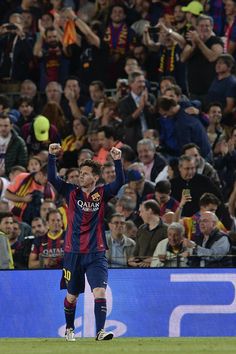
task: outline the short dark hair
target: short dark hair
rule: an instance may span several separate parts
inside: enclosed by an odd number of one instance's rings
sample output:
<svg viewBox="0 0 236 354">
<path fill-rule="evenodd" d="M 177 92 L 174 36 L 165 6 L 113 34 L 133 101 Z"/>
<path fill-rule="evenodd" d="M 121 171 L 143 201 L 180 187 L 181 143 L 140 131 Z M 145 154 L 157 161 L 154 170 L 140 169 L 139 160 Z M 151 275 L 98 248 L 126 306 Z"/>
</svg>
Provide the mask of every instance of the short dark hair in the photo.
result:
<svg viewBox="0 0 236 354">
<path fill-rule="evenodd" d="M 32 226 L 32 222 L 39 221 L 43 221 L 41 222 L 45 225 L 46 224 L 44 219 L 43 219 L 40 217 L 35 217 L 31 220 L 31 224 Z"/>
<path fill-rule="evenodd" d="M 194 148 L 196 148 L 200 154 L 200 147 L 194 143 L 187 143 L 189 144 L 185 144 L 182 149 L 182 154 L 184 155 L 187 150 Z"/>
<path fill-rule="evenodd" d="M 10 107 L 10 99 L 6 96 L 1 94 L 0 97 L 0 105 L 2 105 L 3 109 L 11 108 Z"/>
<path fill-rule="evenodd" d="M 69 80 L 73 80 L 77 81 L 79 87 L 81 87 L 80 81 L 78 77 L 74 75 L 69 75 L 71 76 L 67 76 L 64 81 L 63 83 L 63 87 L 64 89 L 66 85 Z"/>
<path fill-rule="evenodd" d="M 210 109 L 215 106 L 220 108 L 222 112 L 223 109 L 222 104 L 220 102 L 214 101 L 216 102 L 211 102 L 207 107 L 206 112 L 209 112 Z"/>
<path fill-rule="evenodd" d="M 32 107 L 34 107 L 33 99 L 27 96 L 23 96 L 19 97 L 19 98 L 16 103 L 16 107 L 18 107 L 19 109 L 19 107 L 22 103 L 26 103 L 28 105 Z"/>
<path fill-rule="evenodd" d="M 135 151 L 131 148 L 132 147 L 126 144 L 124 144 L 120 149 L 122 153 L 122 158 L 124 161 L 133 162 L 135 161 L 136 157 Z"/>
<path fill-rule="evenodd" d="M 168 164 L 171 168 L 172 169 L 174 174 L 174 178 L 178 176 L 179 176 L 179 170 L 178 165 L 179 167 L 179 162 L 178 158 L 174 157 L 170 159 L 168 163 Z"/>
<path fill-rule="evenodd" d="M 79 167 L 80 169 L 85 166 L 90 167 L 92 169 L 92 173 L 95 175 L 100 176 L 101 174 L 101 164 L 95 161 L 91 160 L 86 160 L 82 162 Z"/>
<path fill-rule="evenodd" d="M 85 129 L 85 134 L 87 133 L 89 126 L 89 122 L 86 116 L 82 116 L 79 118 L 75 118 L 74 121 L 77 120 L 82 124 Z"/>
<path fill-rule="evenodd" d="M 210 204 L 213 204 L 218 206 L 220 205 L 220 201 L 218 197 L 211 193 L 204 193 L 200 198 L 199 205 L 202 206 L 206 206 Z"/>
<path fill-rule="evenodd" d="M 30 160 L 36 160 L 39 164 L 41 167 L 43 165 L 42 162 L 43 161 L 36 156 L 33 155 L 29 157 L 28 162 L 28 164 Z"/>
<path fill-rule="evenodd" d="M 149 199 L 151 200 L 144 201 L 142 204 L 146 210 L 151 209 L 154 215 L 156 215 L 160 216 L 160 208 L 158 204 L 154 199 Z"/>
<path fill-rule="evenodd" d="M 12 119 L 10 115 L 10 111 L 7 109 L 1 113 L 0 114 L 0 119 L 5 119 L 3 120 L 8 119 L 9 119 L 9 121 L 12 125 Z"/>
<path fill-rule="evenodd" d="M 47 36 L 48 32 L 56 31 L 55 27 L 51 26 L 45 29 L 45 36 Z"/>
<path fill-rule="evenodd" d="M 101 126 L 98 130 L 98 132 L 104 132 L 105 137 L 109 139 L 110 138 L 112 137 L 115 141 L 117 138 L 116 133 L 114 128 L 112 126 L 108 126 L 108 125 L 106 126 Z"/>
<path fill-rule="evenodd" d="M 158 109 L 162 109 L 165 112 L 169 111 L 172 108 L 177 106 L 177 102 L 173 99 L 168 97 L 159 97 L 157 101 L 157 105 Z"/>
<path fill-rule="evenodd" d="M 180 86 L 176 85 L 172 85 L 167 88 L 166 89 L 164 93 L 166 93 L 166 91 L 173 91 L 177 96 L 181 96 L 182 94 L 182 90 Z"/>
<path fill-rule="evenodd" d="M 46 15 L 50 17 L 52 21 L 54 21 L 54 17 L 52 13 L 48 12 L 44 12 L 41 17 Z M 63 2 L 64 2 L 64 1 L 63 0 Z"/>
<path fill-rule="evenodd" d="M 120 1 L 117 1 L 116 3 L 111 6 L 110 7 L 109 14 L 109 18 L 112 12 L 115 7 L 119 7 L 123 9 L 124 13 L 127 14 L 127 9 L 125 5 Z"/>
<path fill-rule="evenodd" d="M 104 168 L 114 167 L 114 165 L 115 167 L 114 162 L 110 161 L 106 161 L 102 166 L 102 170 L 106 169 Z"/>
<path fill-rule="evenodd" d="M 168 194 L 171 192 L 171 183 L 167 180 L 163 180 L 158 182 L 157 182 L 155 186 L 155 192 L 163 193 Z"/>
<path fill-rule="evenodd" d="M 50 215 L 55 214 L 60 214 L 61 218 L 62 221 L 63 219 L 63 217 L 61 213 L 58 209 L 50 209 L 46 215 L 46 220 L 48 223 L 50 216 Z"/>
<path fill-rule="evenodd" d="M 216 63 L 220 60 L 221 60 L 226 64 L 228 68 L 232 69 L 235 64 L 235 62 L 234 58 L 231 54 L 227 53 L 224 53 L 220 55 L 219 56 L 216 61 Z"/>
<path fill-rule="evenodd" d="M 105 89 L 105 86 L 103 82 L 99 80 L 95 80 L 91 82 L 89 86 L 98 86 L 98 88 L 102 91 L 106 90 Z"/>
<path fill-rule="evenodd" d="M 124 215 L 123 215 L 119 213 L 113 213 L 109 218 L 108 222 L 110 223 L 114 217 L 117 217 L 125 219 Z"/>
<path fill-rule="evenodd" d="M 10 217 L 14 217 L 13 216 L 12 212 L 2 212 L 4 211 L 0 212 L 0 224 L 1 222 L 4 218 Z"/>
<path fill-rule="evenodd" d="M 176 80 L 174 76 L 162 76 L 162 78 L 160 79 L 159 86 L 161 83 L 162 82 L 166 80 L 169 81 L 174 85 L 178 84 L 177 83 Z"/>
<path fill-rule="evenodd" d="M 72 168 L 67 169 L 65 173 L 65 180 L 67 181 L 70 174 L 75 171 L 79 171 L 79 168 L 74 167 L 70 167 Z"/>
</svg>

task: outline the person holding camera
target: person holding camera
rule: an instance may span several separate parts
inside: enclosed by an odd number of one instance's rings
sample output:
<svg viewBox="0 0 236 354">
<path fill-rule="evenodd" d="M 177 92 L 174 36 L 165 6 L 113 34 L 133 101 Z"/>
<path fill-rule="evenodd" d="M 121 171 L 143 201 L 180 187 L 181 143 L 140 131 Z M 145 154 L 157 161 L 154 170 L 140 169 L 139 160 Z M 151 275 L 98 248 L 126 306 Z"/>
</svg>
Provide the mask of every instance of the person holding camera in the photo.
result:
<svg viewBox="0 0 236 354">
<path fill-rule="evenodd" d="M 45 30 L 40 26 L 40 33 L 38 38 L 34 46 L 33 53 L 39 59 L 40 65 L 40 90 L 44 91 L 47 84 L 51 81 L 55 81 L 64 84 L 65 79 L 68 75 L 69 64 L 67 48 L 61 44 L 57 30 L 53 27 L 46 28 Z"/>
<path fill-rule="evenodd" d="M 194 214 L 199 211 L 199 201 L 201 197 L 205 193 L 212 193 L 222 202 L 222 196 L 220 191 L 211 180 L 207 177 L 197 173 L 196 170 L 196 159 L 192 156 L 182 155 L 179 159 L 179 175 L 171 180 L 171 196 L 180 202 L 181 214 L 182 217 L 190 217 Z M 185 195 L 184 202 L 183 201 L 183 194 Z"/>
<path fill-rule="evenodd" d="M 143 37 L 143 41 L 150 51 L 157 53 L 157 57 L 156 80 L 159 81 L 162 77 L 167 76 L 173 76 L 178 84 L 182 89 L 185 94 L 187 91 L 186 79 L 185 64 L 182 63 L 180 59 L 181 54 L 186 42 L 183 36 L 178 33 L 171 28 L 168 28 L 165 24 L 163 20 L 159 20 L 158 24 L 155 26 L 146 26 L 144 30 Z"/>
<path fill-rule="evenodd" d="M 30 76 L 30 63 L 32 59 L 33 55 L 33 44 L 31 39 L 25 32 L 23 28 L 23 23 L 13 23 L 14 17 L 10 16 L 10 22 L 2 24 L 0 27 L 0 88 L 2 92 L 6 92 L 15 91 L 19 90 L 20 81 L 23 81 L 25 78 Z"/>
</svg>

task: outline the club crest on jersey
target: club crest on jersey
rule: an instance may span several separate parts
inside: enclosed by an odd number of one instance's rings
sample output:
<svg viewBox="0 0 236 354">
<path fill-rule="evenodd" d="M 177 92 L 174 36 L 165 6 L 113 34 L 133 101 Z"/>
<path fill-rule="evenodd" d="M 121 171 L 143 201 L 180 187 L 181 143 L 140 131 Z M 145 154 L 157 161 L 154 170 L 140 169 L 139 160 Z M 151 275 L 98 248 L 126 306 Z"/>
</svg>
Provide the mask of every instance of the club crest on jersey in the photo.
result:
<svg viewBox="0 0 236 354">
<path fill-rule="evenodd" d="M 100 199 L 100 195 L 97 191 L 95 194 L 91 195 L 92 200 L 98 202 Z"/>
</svg>

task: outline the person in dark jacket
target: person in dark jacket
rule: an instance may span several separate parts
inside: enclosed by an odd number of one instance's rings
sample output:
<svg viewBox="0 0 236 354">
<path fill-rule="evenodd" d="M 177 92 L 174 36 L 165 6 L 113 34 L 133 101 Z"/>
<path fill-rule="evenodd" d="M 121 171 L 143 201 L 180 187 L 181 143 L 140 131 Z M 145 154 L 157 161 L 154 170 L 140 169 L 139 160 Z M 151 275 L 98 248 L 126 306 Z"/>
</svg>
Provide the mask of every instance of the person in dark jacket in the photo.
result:
<svg viewBox="0 0 236 354">
<path fill-rule="evenodd" d="M 231 245 L 228 235 L 218 230 L 216 226 L 218 221 L 217 216 L 211 212 L 207 211 L 201 214 L 200 221 L 200 230 L 202 234 L 201 240 L 197 243 L 193 242 L 186 238 L 183 242 L 184 246 L 191 248 L 193 248 L 193 253 L 196 257 L 189 261 L 191 265 L 198 265 L 201 267 L 230 266 L 230 257 L 227 257 L 230 251 Z"/>
<path fill-rule="evenodd" d="M 4 113 L 0 115 L 0 176 L 4 176 L 4 175 L 8 176 L 12 167 L 16 165 L 20 165 L 21 166 L 26 167 L 28 159 L 27 147 L 24 141 L 16 132 L 13 128 L 10 117 L 8 113 Z"/>
<path fill-rule="evenodd" d="M 160 209 L 157 202 L 154 200 L 147 200 L 140 205 L 139 211 L 142 218 L 145 223 L 139 227 L 137 234 L 136 241 L 136 245 L 133 253 L 133 257 L 130 258 L 128 264 L 132 267 L 136 267 L 147 268 L 151 266 L 152 257 L 158 243 L 167 237 L 167 225 L 163 223 L 160 217 Z"/>
<path fill-rule="evenodd" d="M 154 182 L 159 173 L 163 170 L 166 165 L 166 162 L 164 158 L 158 153 L 156 153 L 156 147 L 154 143 L 151 139 L 141 139 L 137 144 L 138 159 L 144 164 L 145 179 L 150 180 Z"/>
<path fill-rule="evenodd" d="M 179 160 L 179 169 L 180 175 L 170 181 L 171 183 L 171 196 L 177 200 L 180 201 L 182 197 L 183 189 L 191 195 L 191 200 L 186 203 L 183 208 L 181 215 L 184 216 L 191 216 L 196 213 L 199 209 L 199 201 L 202 195 L 207 192 L 213 194 L 222 200 L 222 196 L 219 190 L 211 180 L 207 177 L 196 173 L 196 162 L 195 158 L 190 156 L 182 155 Z"/>
<path fill-rule="evenodd" d="M 194 143 L 199 146 L 202 157 L 207 158 L 211 156 L 211 147 L 208 138 L 207 134 L 203 126 L 198 119 L 194 119 L 190 114 L 186 113 L 176 101 L 170 98 L 166 97 L 160 97 L 158 100 L 158 106 L 159 112 L 161 116 L 159 120 L 160 130 L 160 141 L 164 151 L 168 154 L 174 156 L 179 156 L 184 145 L 190 143 Z"/>
<path fill-rule="evenodd" d="M 130 87 L 130 93 L 121 100 L 118 104 L 119 116 L 124 120 L 125 130 L 125 135 L 124 142 L 129 145 L 135 150 L 137 143 L 143 136 L 144 131 L 151 128 L 155 129 L 156 128 L 154 116 L 154 109 L 155 99 L 153 95 L 148 94 L 146 87 L 145 80 L 143 73 L 139 71 L 135 71 L 130 74 L 128 79 Z"/>
</svg>

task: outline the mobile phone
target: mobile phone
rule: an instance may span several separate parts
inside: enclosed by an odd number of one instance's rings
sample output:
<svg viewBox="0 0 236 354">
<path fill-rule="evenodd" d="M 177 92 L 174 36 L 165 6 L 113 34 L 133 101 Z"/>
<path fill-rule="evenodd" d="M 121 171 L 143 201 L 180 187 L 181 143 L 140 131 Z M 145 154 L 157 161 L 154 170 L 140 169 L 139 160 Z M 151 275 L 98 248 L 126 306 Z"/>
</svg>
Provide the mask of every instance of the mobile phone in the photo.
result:
<svg viewBox="0 0 236 354">
<path fill-rule="evenodd" d="M 190 189 L 183 189 L 183 193 L 186 197 L 187 196 L 191 197 Z"/>
<path fill-rule="evenodd" d="M 157 34 L 159 32 L 159 28 L 154 26 L 150 26 L 148 29 L 148 31 L 150 35 Z"/>
<path fill-rule="evenodd" d="M 159 27 L 152 26 L 148 28 L 148 32 L 151 39 L 152 40 L 155 42 L 159 41 L 158 40 L 159 31 Z"/>
<path fill-rule="evenodd" d="M 6 27 L 6 29 L 10 31 L 15 30 L 17 30 L 17 26 L 16 26 L 13 24 L 7 24 Z"/>
</svg>

